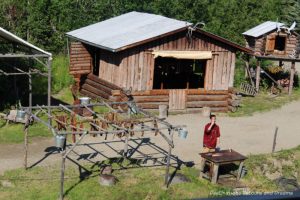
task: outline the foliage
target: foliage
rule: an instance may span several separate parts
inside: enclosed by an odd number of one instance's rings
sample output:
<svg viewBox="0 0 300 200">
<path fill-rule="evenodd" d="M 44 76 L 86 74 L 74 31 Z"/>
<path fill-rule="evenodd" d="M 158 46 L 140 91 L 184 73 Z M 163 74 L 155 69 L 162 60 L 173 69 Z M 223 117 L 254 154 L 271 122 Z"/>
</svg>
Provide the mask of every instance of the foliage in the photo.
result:
<svg viewBox="0 0 300 200">
<path fill-rule="evenodd" d="M 52 73 L 53 77 L 52 86 L 53 92 L 56 93 L 63 89 L 64 88 L 70 86 L 73 82 L 72 76 L 69 74 L 68 67 L 69 64 L 68 57 L 61 55 L 59 55 L 54 57 L 52 67 Z"/>
<path fill-rule="evenodd" d="M 54 53 L 66 53 L 66 42 L 65 33 L 69 31 L 113 17 L 131 11 L 138 11 L 159 14 L 176 19 L 189 21 L 193 23 L 203 22 L 207 25 L 203 28 L 207 30 L 243 45 L 244 41 L 241 33 L 258 24 L 264 21 L 271 20 L 276 21 L 278 17 L 279 20 L 290 21 L 295 17 L 298 22 L 299 10 L 299 1 L 293 0 L 270 0 L 266 1 L 254 0 L 245 0 L 241 1 L 235 0 L 222 0 L 216 1 L 204 0 L 200 1 L 188 0 L 176 0 L 172 1 L 166 0 L 146 0 L 142 1 L 132 0 L 90 0 L 80 1 L 66 0 L 62 1 L 58 0 L 42 0 L 38 1 L 30 0 L 25 1 L 19 0 L 2 0 L 0 3 L 0 25 L 3 27 L 45 49 Z"/>
</svg>

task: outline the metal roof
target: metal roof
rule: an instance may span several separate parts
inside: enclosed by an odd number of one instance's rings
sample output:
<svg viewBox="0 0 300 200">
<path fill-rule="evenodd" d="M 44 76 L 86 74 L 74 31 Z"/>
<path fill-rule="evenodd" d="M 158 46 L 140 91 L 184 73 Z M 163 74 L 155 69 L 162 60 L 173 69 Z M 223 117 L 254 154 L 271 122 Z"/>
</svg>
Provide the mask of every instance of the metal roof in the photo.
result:
<svg viewBox="0 0 300 200">
<path fill-rule="evenodd" d="M 274 30 L 284 25 L 283 23 L 268 21 L 265 22 L 243 33 L 243 35 L 245 35 L 255 37 L 255 38 L 260 36 L 264 34 Z"/>
<path fill-rule="evenodd" d="M 123 48 L 127 46 L 163 35 L 186 27 L 192 24 L 187 22 L 173 19 L 158 15 L 138 12 L 133 11 L 101 22 L 97 23 L 75 30 L 66 33 L 66 35 L 70 37 L 91 45 L 114 52 L 119 51 Z"/>
<path fill-rule="evenodd" d="M 50 57 L 52 56 L 52 54 L 39 48 L 17 36 L 10 32 L 6 30 L 1 27 L 0 28 L 0 38 L 2 38 L 8 41 L 9 41 L 19 44 L 23 45 L 30 48 L 31 49 L 33 49 L 42 54 L 44 54 Z"/>
</svg>

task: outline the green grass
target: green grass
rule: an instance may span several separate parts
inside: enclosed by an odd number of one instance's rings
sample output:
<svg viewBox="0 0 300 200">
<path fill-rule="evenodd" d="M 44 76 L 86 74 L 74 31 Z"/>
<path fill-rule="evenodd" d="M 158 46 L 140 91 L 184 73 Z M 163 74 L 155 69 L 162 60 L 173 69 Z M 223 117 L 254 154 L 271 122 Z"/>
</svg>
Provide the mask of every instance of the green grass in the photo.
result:
<svg viewBox="0 0 300 200">
<path fill-rule="evenodd" d="M 263 192 L 271 191 L 275 191 L 282 190 L 275 183 L 275 181 L 269 180 L 266 176 L 266 169 L 270 173 L 280 172 L 282 177 L 289 178 L 294 178 L 294 174 L 298 174 L 298 183 L 300 180 L 300 167 L 299 169 L 300 161 L 300 146 L 292 149 L 286 150 L 282 150 L 273 154 L 266 154 L 252 155 L 248 156 L 248 158 L 245 162 L 246 169 L 248 169 L 248 172 L 243 181 L 252 191 Z M 272 164 L 276 161 L 281 166 L 280 170 Z M 285 161 L 290 161 L 291 165 L 285 164 Z"/>
<path fill-rule="evenodd" d="M 111 187 L 100 186 L 98 182 L 99 178 L 99 168 L 91 165 L 83 165 L 87 168 L 92 171 L 91 175 L 83 179 L 79 178 L 78 168 L 72 164 L 68 164 L 65 173 L 65 199 L 69 200 L 90 199 L 96 200 L 107 199 L 117 200 L 136 199 L 187 199 L 212 197 L 213 194 L 230 194 L 232 188 L 212 184 L 206 180 L 198 178 L 199 170 L 193 167 L 191 168 L 184 167 L 176 173 L 183 174 L 190 179 L 190 182 L 170 185 L 168 189 L 164 188 L 164 179 L 165 167 L 160 167 L 151 168 L 145 167 L 131 168 L 120 170 L 117 164 L 113 164 L 114 171 L 113 174 L 117 177 L 118 181 L 116 185 Z M 60 165 L 52 165 L 43 167 L 35 167 L 26 171 L 22 169 L 7 171 L 4 175 L 0 176 L 0 180 L 6 180 L 12 183 L 15 187 L 5 187 L 0 185 L 0 199 L 45 199 L 57 199 L 59 194 L 60 178 Z M 275 184 L 275 181 L 269 180 L 264 173 L 264 168 L 272 169 L 272 164 L 274 160 L 280 162 L 284 160 L 290 160 L 293 164 L 289 166 L 282 164 L 282 174 L 287 178 L 291 177 L 296 171 L 298 174 L 298 180 L 300 180 L 299 160 L 300 156 L 300 145 L 299 147 L 289 150 L 285 150 L 271 154 L 249 155 L 247 160 L 245 161 L 245 165 L 248 170 L 247 175 L 241 180 L 244 185 L 249 188 L 251 192 L 268 192 L 281 191 L 281 188 Z M 128 160 L 122 161 L 122 166 L 132 166 Z M 107 159 L 106 163 L 110 163 Z"/>
<path fill-rule="evenodd" d="M 64 103 L 69 104 L 73 104 L 73 98 L 72 93 L 69 87 L 65 87 L 67 88 L 64 88 L 61 90 L 56 94 L 52 95 L 54 98 L 64 102 Z"/>
<path fill-rule="evenodd" d="M 69 61 L 67 56 L 62 55 L 58 55 L 54 57 L 52 65 L 52 74 L 53 78 L 52 83 L 52 89 L 54 93 L 58 93 L 60 91 L 64 88 L 68 87 L 73 83 L 73 79 L 71 75 L 69 73 Z"/>
<path fill-rule="evenodd" d="M 109 199 L 113 200 L 124 199 L 128 199 L 132 200 L 137 199 L 186 199 L 204 197 L 208 197 L 212 191 L 228 191 L 230 189 L 211 184 L 207 181 L 198 179 L 198 171 L 194 168 L 184 168 L 179 172 L 186 175 L 192 181 L 189 183 L 183 183 L 171 185 L 168 189 L 164 189 L 164 178 L 165 168 L 139 168 L 114 171 L 114 174 L 119 180 L 115 186 L 111 187 L 100 186 L 98 182 L 99 177 L 98 172 L 94 172 L 90 177 L 81 181 L 78 177 L 78 169 L 72 165 L 66 168 L 65 192 L 66 194 L 65 199 L 71 200 L 82 199 Z M 16 186 L 12 188 L 0 187 L 0 199 L 24 199 L 57 199 L 59 192 L 59 173 L 60 166 L 53 166 L 51 167 L 38 167 L 25 171 L 21 169 L 7 172 L 0 178 L 9 180 Z"/>
<path fill-rule="evenodd" d="M 264 112 L 269 111 L 273 109 L 277 109 L 286 104 L 293 101 L 298 100 L 300 99 L 300 89 L 295 89 L 290 97 L 288 94 L 281 94 L 276 97 L 271 96 L 265 92 L 263 92 L 259 93 L 256 97 L 242 97 L 242 100 L 240 106 L 237 111 L 233 113 L 229 113 L 229 116 L 233 117 L 246 116 L 250 116 L 258 112 Z"/>
<path fill-rule="evenodd" d="M 6 121 L 2 120 L 0 120 L 0 143 L 4 144 L 19 143 L 23 142 L 24 138 L 24 125 L 20 124 L 7 124 L 6 126 Z M 46 127 L 40 123 L 36 123 L 29 127 L 29 137 L 47 137 L 52 136 L 52 135 Z"/>
</svg>

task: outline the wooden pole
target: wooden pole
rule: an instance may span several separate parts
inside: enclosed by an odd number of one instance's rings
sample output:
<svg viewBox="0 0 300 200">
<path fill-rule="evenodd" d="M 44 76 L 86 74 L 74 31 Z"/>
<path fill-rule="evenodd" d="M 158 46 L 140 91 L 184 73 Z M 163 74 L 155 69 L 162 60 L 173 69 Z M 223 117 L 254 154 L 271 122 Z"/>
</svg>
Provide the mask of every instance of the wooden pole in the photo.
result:
<svg viewBox="0 0 300 200">
<path fill-rule="evenodd" d="M 64 180 L 65 164 L 65 158 L 66 160 L 65 155 L 65 150 L 61 153 L 62 157 L 61 169 L 61 173 L 60 188 L 60 200 L 63 200 L 64 196 Z"/>
<path fill-rule="evenodd" d="M 275 152 L 276 142 L 277 137 L 278 127 L 276 127 L 273 141 L 272 153 L 274 153 Z"/>
<path fill-rule="evenodd" d="M 294 80 L 295 68 L 295 62 L 292 62 L 290 74 L 289 90 L 289 95 L 293 94 L 292 93 Z"/>
<path fill-rule="evenodd" d="M 169 146 L 168 154 L 167 163 L 166 169 L 165 180 L 165 186 L 168 187 L 169 177 L 170 160 L 171 156 L 172 147 L 170 144 Z M 170 135 L 172 142 L 173 140 L 173 132 L 174 131 L 170 130 Z"/>
<path fill-rule="evenodd" d="M 31 113 L 32 107 L 32 82 L 31 69 L 29 69 L 28 78 L 29 76 L 29 110 Z"/>
<path fill-rule="evenodd" d="M 25 125 L 24 132 L 24 168 L 26 171 L 27 167 L 27 163 L 28 147 L 28 131 L 29 125 Z"/>
<path fill-rule="evenodd" d="M 245 61 L 245 68 L 246 68 L 245 72 L 245 76 L 246 78 L 249 77 L 251 85 L 254 87 L 254 83 L 252 79 L 253 78 L 251 73 L 250 70 L 249 65 L 249 61 L 250 59 L 248 55 Z"/>
<path fill-rule="evenodd" d="M 51 69 L 52 61 L 52 57 L 49 57 L 47 62 L 48 70 L 48 90 L 47 105 L 50 106 L 51 106 Z M 48 114 L 51 115 L 51 110 L 52 109 L 48 108 Z M 51 124 L 51 119 L 49 116 L 48 121 L 51 126 L 52 122 Z"/>
<path fill-rule="evenodd" d="M 259 90 L 260 79 L 261 67 L 261 61 L 258 60 L 257 62 L 256 77 L 256 89 L 258 93 Z"/>
<path fill-rule="evenodd" d="M 128 147 L 128 141 L 129 133 L 126 133 L 125 138 L 124 152 L 123 155 L 125 157 L 127 157 Z"/>
</svg>

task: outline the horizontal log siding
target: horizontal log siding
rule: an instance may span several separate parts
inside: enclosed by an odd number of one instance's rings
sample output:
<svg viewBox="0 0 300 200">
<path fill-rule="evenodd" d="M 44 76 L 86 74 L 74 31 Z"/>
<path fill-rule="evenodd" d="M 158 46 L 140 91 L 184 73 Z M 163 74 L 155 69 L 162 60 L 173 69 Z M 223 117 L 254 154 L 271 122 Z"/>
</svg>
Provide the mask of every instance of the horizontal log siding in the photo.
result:
<svg viewBox="0 0 300 200">
<path fill-rule="evenodd" d="M 231 85 L 229 80 L 233 80 L 233 72 L 235 65 L 235 52 L 229 47 L 208 37 L 196 32 L 192 33 L 194 37 L 190 43 L 186 37 L 186 31 L 169 36 L 164 37 L 154 41 L 116 53 L 110 52 L 103 50 L 100 51 L 100 63 L 99 78 L 110 82 L 120 87 L 131 88 L 135 91 L 151 90 L 153 86 L 154 64 L 154 58 L 150 51 L 155 50 L 188 50 L 213 51 L 213 58 L 207 61 L 205 84 L 205 89 L 210 90 L 226 90 Z"/>
<path fill-rule="evenodd" d="M 197 109 L 205 107 L 210 107 L 212 111 L 220 111 L 224 112 L 228 110 L 228 90 L 215 90 L 217 91 L 211 90 L 212 91 L 206 90 L 187 90 L 187 102 L 186 106 L 188 110 L 191 109 Z"/>
<path fill-rule="evenodd" d="M 275 31 L 273 32 L 271 32 L 266 35 L 256 38 L 255 39 L 255 46 L 254 51 L 259 55 L 264 55 L 265 51 L 265 47 L 266 41 L 267 36 L 271 35 L 275 35 L 279 34 Z M 286 34 L 287 36 L 286 43 L 285 54 L 278 54 L 278 55 L 282 56 L 287 56 L 292 53 L 295 48 L 296 48 L 297 42 L 297 37 L 295 34 L 291 34 L 291 35 Z M 245 37 L 248 42 L 251 38 L 249 37 Z M 276 55 L 277 55 L 276 53 L 273 54 Z"/>
<path fill-rule="evenodd" d="M 76 82 L 77 82 L 81 81 L 79 80 L 81 75 L 90 73 L 92 69 L 92 59 L 90 54 L 87 49 L 85 45 L 84 45 L 80 42 L 72 42 L 70 46 L 70 62 L 69 71 L 74 77 Z"/>
<path fill-rule="evenodd" d="M 197 109 L 205 107 L 209 107 L 215 111 L 228 111 L 228 102 L 229 94 L 227 90 L 215 90 L 217 91 L 211 90 L 191 89 L 186 91 L 187 96 L 186 103 L 186 110 L 193 109 Z M 137 103 L 141 108 L 148 109 L 158 109 L 159 105 L 169 105 L 169 90 L 149 90 L 147 91 L 136 91 L 132 93 L 132 95 Z M 115 92 L 115 97 L 117 100 L 120 92 Z"/>
</svg>

